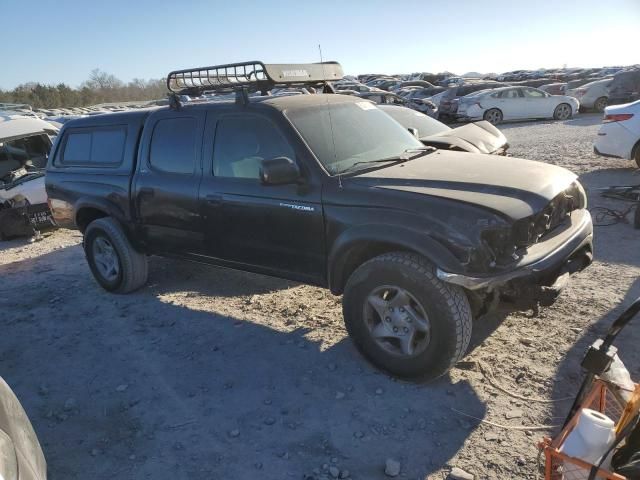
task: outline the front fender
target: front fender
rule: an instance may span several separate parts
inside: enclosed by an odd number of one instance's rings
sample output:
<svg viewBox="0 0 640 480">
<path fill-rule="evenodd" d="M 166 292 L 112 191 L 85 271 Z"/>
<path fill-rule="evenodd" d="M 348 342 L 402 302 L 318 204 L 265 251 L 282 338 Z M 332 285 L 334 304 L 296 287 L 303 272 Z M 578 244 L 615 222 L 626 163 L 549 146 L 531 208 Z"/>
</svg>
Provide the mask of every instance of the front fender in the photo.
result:
<svg viewBox="0 0 640 480">
<path fill-rule="evenodd" d="M 402 250 L 415 252 L 425 257 L 436 266 L 442 269 L 452 269 L 449 271 L 460 271 L 462 267 L 461 262 L 443 245 L 425 233 L 402 227 L 383 225 L 360 225 L 346 230 L 338 236 L 331 247 L 328 259 L 328 281 L 329 287 L 333 293 L 341 293 L 351 272 L 360 265 L 354 265 L 353 256 L 361 257 L 363 251 L 372 251 L 381 253 L 385 251 Z M 365 254 L 365 261 L 372 257 Z"/>
</svg>

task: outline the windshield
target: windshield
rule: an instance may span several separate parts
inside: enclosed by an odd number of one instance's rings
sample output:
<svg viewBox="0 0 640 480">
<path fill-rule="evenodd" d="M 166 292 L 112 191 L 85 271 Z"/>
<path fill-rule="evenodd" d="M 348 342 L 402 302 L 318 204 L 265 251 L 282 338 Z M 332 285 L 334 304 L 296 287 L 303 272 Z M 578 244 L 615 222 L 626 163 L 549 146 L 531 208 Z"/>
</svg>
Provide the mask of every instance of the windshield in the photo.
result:
<svg viewBox="0 0 640 480">
<path fill-rule="evenodd" d="M 301 135 L 319 160 L 332 176 L 350 169 L 358 162 L 368 162 L 401 156 L 408 150 L 424 148 L 421 142 L 398 123 L 370 102 L 366 101 L 327 104 L 326 108 L 314 106 L 288 110 L 285 114 Z M 366 163 L 360 168 L 367 168 Z"/>
<path fill-rule="evenodd" d="M 390 107 L 382 107 L 381 109 L 402 125 L 405 129 L 412 128 L 416 128 L 418 131 L 418 138 L 423 138 L 428 136 L 435 135 L 452 129 L 444 124 L 417 111 L 403 107 Z"/>
</svg>

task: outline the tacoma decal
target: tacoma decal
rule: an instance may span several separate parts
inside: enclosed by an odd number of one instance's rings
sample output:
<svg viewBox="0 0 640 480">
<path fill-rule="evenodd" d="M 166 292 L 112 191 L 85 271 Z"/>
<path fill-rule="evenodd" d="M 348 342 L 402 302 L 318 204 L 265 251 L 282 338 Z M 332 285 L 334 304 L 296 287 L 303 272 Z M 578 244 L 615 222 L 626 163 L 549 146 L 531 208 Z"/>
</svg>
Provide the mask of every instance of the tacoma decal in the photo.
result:
<svg viewBox="0 0 640 480">
<path fill-rule="evenodd" d="M 307 211 L 311 212 L 315 211 L 315 208 L 313 207 L 302 205 L 294 204 L 284 203 L 280 202 L 279 206 L 292 209 L 295 210 L 303 211 Z"/>
</svg>

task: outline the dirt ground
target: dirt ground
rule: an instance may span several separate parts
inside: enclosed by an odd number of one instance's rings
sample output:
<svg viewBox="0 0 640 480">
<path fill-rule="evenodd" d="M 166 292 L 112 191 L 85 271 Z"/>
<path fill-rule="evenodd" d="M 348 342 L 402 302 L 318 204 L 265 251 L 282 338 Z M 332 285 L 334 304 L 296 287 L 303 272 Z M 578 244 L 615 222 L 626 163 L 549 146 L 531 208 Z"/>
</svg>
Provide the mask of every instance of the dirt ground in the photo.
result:
<svg viewBox="0 0 640 480">
<path fill-rule="evenodd" d="M 360 356 L 344 333 L 339 299 L 320 289 L 272 278 L 152 257 L 149 285 L 131 296 L 108 295 L 95 283 L 84 260 L 79 233 L 61 230 L 34 244 L 21 240 L 0 243 L 0 373 L 20 397 L 40 438 L 47 459 L 51 479 L 317 479 L 328 478 L 383 479 L 386 459 L 401 463 L 400 479 L 442 479 L 456 466 L 481 478 L 537 478 L 537 441 L 562 421 L 580 379 L 578 364 L 587 345 L 604 332 L 617 312 L 640 294 L 640 249 L 636 248 L 640 233 L 627 223 L 596 228 L 596 262 L 575 278 L 556 304 L 534 319 L 530 313 L 498 313 L 477 321 L 466 362 L 433 384 L 415 384 L 398 381 L 378 372 Z M 640 182 L 631 162 L 597 157 L 591 151 L 601 115 L 582 115 L 566 122 L 521 123 L 504 126 L 513 155 L 562 165 L 579 173 L 590 195 L 591 206 L 606 205 L 622 209 L 627 203 L 599 198 L 597 187 Z M 627 329 L 620 340 L 621 355 L 636 378 L 640 377 L 639 321 Z M 498 391 L 470 361 L 489 365 L 499 383 L 517 396 Z M 505 429 L 482 423 L 480 419 L 513 427 Z"/>
</svg>

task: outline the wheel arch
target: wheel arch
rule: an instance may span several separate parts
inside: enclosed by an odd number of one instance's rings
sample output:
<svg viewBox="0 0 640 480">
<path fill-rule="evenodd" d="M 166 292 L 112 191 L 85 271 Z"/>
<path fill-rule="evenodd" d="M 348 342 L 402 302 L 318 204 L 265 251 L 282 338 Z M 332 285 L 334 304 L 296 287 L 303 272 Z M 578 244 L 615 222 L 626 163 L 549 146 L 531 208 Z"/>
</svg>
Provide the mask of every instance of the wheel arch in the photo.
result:
<svg viewBox="0 0 640 480">
<path fill-rule="evenodd" d="M 342 233 L 333 244 L 328 259 L 328 285 L 332 293 L 337 295 L 342 293 L 349 277 L 360 265 L 374 257 L 387 253 L 398 251 L 412 252 L 423 256 L 435 265 L 449 271 L 458 271 L 461 267 L 460 263 L 453 254 L 440 243 L 423 233 L 404 228 L 400 229 L 396 228 L 391 229 L 387 226 L 361 226 L 352 228 Z"/>
<path fill-rule="evenodd" d="M 89 198 L 80 198 L 76 203 L 74 207 L 75 214 L 74 219 L 76 226 L 82 233 L 92 221 L 104 217 L 112 217 L 121 223 L 124 223 L 125 216 L 121 209 L 106 200 Z"/>
<path fill-rule="evenodd" d="M 100 218 L 109 217 L 118 222 L 124 231 L 128 239 L 137 250 L 144 251 L 144 243 L 140 241 L 134 233 L 132 226 L 121 208 L 106 200 L 90 198 L 81 198 L 76 203 L 74 207 L 75 216 L 74 217 L 74 222 L 77 228 L 83 233 L 91 222 Z"/>
</svg>

